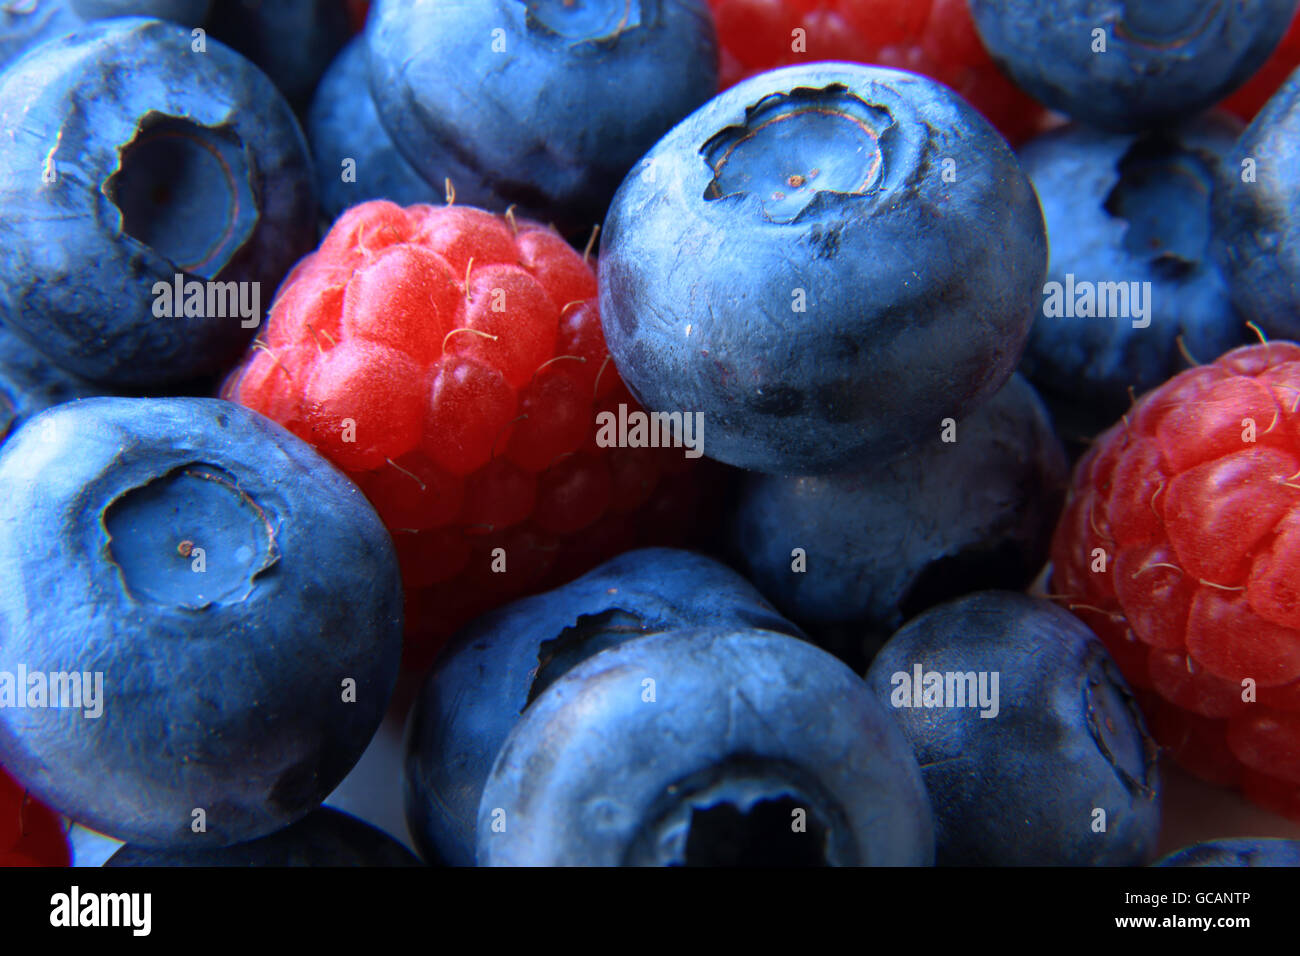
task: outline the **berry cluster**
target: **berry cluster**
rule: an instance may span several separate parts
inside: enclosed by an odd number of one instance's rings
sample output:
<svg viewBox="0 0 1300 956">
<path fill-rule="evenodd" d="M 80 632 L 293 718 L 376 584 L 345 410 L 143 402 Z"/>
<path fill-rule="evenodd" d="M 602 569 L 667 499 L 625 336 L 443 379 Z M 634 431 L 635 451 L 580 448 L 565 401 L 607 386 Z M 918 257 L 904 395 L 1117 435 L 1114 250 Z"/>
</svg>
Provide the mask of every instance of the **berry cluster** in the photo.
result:
<svg viewBox="0 0 1300 956">
<path fill-rule="evenodd" d="M 0 865 L 81 863 L 91 830 L 124 842 L 112 866 L 412 865 L 415 856 L 366 823 L 323 805 L 380 804 L 401 786 L 409 832 L 425 863 L 460 865 L 1147 865 L 1295 865 L 1298 847 L 1279 840 L 1216 840 L 1175 853 L 1164 811 L 1189 795 L 1164 758 L 1300 823 L 1300 183 L 1299 0 L 477 0 L 39 0 L 0 7 Z M 374 737 L 412 702 L 401 769 Z"/>
</svg>

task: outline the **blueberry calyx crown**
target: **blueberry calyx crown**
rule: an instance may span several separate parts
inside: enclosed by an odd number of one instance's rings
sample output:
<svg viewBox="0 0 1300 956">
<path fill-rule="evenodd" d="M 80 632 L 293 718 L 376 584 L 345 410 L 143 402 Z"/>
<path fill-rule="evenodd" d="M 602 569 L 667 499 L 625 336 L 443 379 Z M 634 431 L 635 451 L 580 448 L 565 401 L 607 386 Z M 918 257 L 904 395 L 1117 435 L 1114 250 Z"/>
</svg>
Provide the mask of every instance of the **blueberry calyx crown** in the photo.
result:
<svg viewBox="0 0 1300 956">
<path fill-rule="evenodd" d="M 627 850 L 624 866 L 838 866 L 863 864 L 842 807 L 817 780 L 801 768 L 787 762 L 738 753 L 669 786 L 646 816 L 647 823 Z"/>
<path fill-rule="evenodd" d="M 1210 203 L 1214 176 L 1207 162 L 1195 152 L 1159 135 L 1152 134 L 1139 137 L 1117 163 L 1117 181 L 1103 204 L 1108 215 L 1126 222 L 1123 245 L 1136 260 L 1148 262 L 1155 273 L 1168 280 L 1176 280 L 1197 270 L 1205 261 L 1210 241 Z"/>
<path fill-rule="evenodd" d="M 553 639 L 540 642 L 537 658 L 537 664 L 525 703 L 530 704 L 557 679 L 583 661 L 604 649 L 617 646 L 629 639 L 629 635 L 644 636 L 659 632 L 660 628 L 645 621 L 641 616 L 615 606 L 601 612 L 579 615 L 576 620 Z"/>
<path fill-rule="evenodd" d="M 181 271 L 208 281 L 218 276 L 253 235 L 259 220 L 259 202 L 251 181 L 252 164 L 241 138 L 226 124 L 208 126 L 187 118 L 151 110 L 138 121 L 135 136 L 118 150 L 118 167 L 104 180 L 101 191 L 120 213 L 120 231 L 158 253 Z"/>
<path fill-rule="evenodd" d="M 1188 3 L 1183 0 L 1125 0 L 1114 24 L 1114 34 L 1117 38 L 1138 45 L 1160 50 L 1170 50 L 1186 46 L 1207 33 L 1212 25 L 1222 14 L 1222 0 L 1203 0 L 1197 3 Z"/>
<path fill-rule="evenodd" d="M 784 225 L 795 221 L 822 195 L 865 196 L 878 187 L 884 176 L 884 156 L 880 144 L 881 136 L 895 124 L 892 115 L 882 107 L 869 104 L 838 83 L 821 89 L 801 88 L 770 94 L 747 108 L 744 123 L 722 129 L 705 143 L 700 152 L 714 174 L 703 195 L 707 202 L 745 194 L 759 197 L 766 220 Z"/>
<path fill-rule="evenodd" d="M 1154 800 L 1158 797 L 1153 781 L 1160 749 L 1147 731 L 1139 707 L 1112 662 L 1098 653 L 1086 673 L 1083 691 L 1083 704 L 1088 730 L 1096 746 L 1129 792 L 1146 800 Z M 1135 733 L 1126 735 L 1125 728 L 1135 728 Z"/>
<path fill-rule="evenodd" d="M 578 43 L 589 42 L 612 42 L 623 34 L 651 23 L 657 10 L 658 0 L 517 0 L 526 6 L 526 24 L 531 31 L 555 36 Z"/>
<path fill-rule="evenodd" d="M 280 557 L 275 526 L 264 509 L 240 486 L 235 477 L 217 465 L 193 461 L 119 494 L 104 510 L 102 520 L 108 535 L 108 555 L 118 569 L 126 589 L 136 600 L 188 610 L 200 610 L 214 604 L 233 604 L 244 600 L 253 592 L 256 578 L 277 563 Z"/>
</svg>

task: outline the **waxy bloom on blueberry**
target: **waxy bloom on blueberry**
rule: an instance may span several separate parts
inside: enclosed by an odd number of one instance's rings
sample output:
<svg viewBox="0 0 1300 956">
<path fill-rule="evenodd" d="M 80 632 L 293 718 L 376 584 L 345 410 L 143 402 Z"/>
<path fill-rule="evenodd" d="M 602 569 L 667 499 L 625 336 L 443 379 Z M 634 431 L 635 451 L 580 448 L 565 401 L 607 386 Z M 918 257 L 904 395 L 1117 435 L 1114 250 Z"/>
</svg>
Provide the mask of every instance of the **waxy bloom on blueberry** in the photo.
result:
<svg viewBox="0 0 1300 956">
<path fill-rule="evenodd" d="M 35 49 L 0 75 L 0 206 L 0 320 L 69 371 L 98 382 L 136 388 L 174 383 L 224 370 L 243 350 L 252 332 L 248 322 L 223 310 L 160 320 L 154 310 L 155 285 L 183 274 L 193 281 L 221 283 L 223 295 L 243 284 L 259 284 L 264 302 L 291 264 L 309 249 L 315 235 L 315 205 L 307 147 L 289 106 L 258 68 L 213 40 L 197 51 L 188 29 L 163 21 L 125 18 L 101 21 Z"/>
<path fill-rule="evenodd" d="M 1234 0 L 1228 3 L 1205 0 L 969 0 L 977 30 L 994 59 L 1026 91 L 1049 107 L 1092 125 L 1120 131 L 1133 131 L 1185 119 L 1217 102 L 1241 85 L 1271 56 L 1297 8 L 1297 0 Z"/>
<path fill-rule="evenodd" d="M 985 591 L 933 608 L 904 625 L 875 657 L 865 679 L 903 728 L 920 766 L 934 809 L 938 864 L 966 866 L 1059 865 L 1136 866 L 1149 862 L 1155 851 L 1161 823 L 1158 752 L 1130 690 L 1105 647 L 1082 622 L 1048 602 L 1013 592 Z M 917 682 L 921 693 L 901 693 Z"/>
<path fill-rule="evenodd" d="M 1070 430 L 1088 439 L 1115 422 L 1131 404 L 1130 390 L 1142 394 L 1185 368 L 1190 360 L 1209 361 L 1244 342 L 1249 330 L 1232 304 L 1226 279 L 1210 252 L 1214 235 L 1210 206 L 1216 178 L 1231 171 L 1229 156 L 1242 127 L 1228 115 L 1211 113 L 1172 127 L 1135 134 L 1109 133 L 1074 123 L 1054 130 L 1022 146 L 1019 157 L 1039 196 L 1047 223 L 1050 257 L 1047 280 L 1021 368 L 1055 409 L 1064 409 L 1070 415 Z"/>
<path fill-rule="evenodd" d="M 926 866 L 934 861 L 933 823 L 921 775 L 904 736 L 861 679 L 832 656 L 795 637 L 732 626 L 675 630 L 623 642 L 582 661 L 541 692 L 504 741 L 485 786 L 478 811 L 477 856 L 480 866 L 594 865 L 599 866 L 743 865 Z"/>
<path fill-rule="evenodd" d="M 777 474 L 817 474 L 858 467 L 900 452 L 948 416 L 962 418 L 999 389 L 1015 369 L 1036 307 L 1046 265 L 1044 226 L 1035 194 L 1005 142 L 982 117 L 946 87 L 920 76 L 852 64 L 816 64 L 760 74 L 718 96 L 673 129 L 623 182 L 606 220 L 601 257 L 601 316 L 610 350 L 632 392 L 654 412 L 702 412 L 708 427 L 705 454 L 729 464 Z"/>
<path fill-rule="evenodd" d="M 731 548 L 740 566 L 781 611 L 819 637 L 827 626 L 852 630 L 857 646 L 879 644 L 911 617 L 945 600 L 986 588 L 1025 588 L 1042 568 L 1068 480 L 1068 465 L 1042 402 L 1024 379 L 1016 375 L 994 396 L 962 422 L 934 428 L 910 453 L 860 470 L 819 477 L 749 474 L 743 478 L 732 515 Z"/>
<path fill-rule="evenodd" d="M 259 414 L 214 398 L 98 398 L 57 405 L 25 424 L 0 450 L 0 647 L 0 762 L 40 799 L 94 830 L 144 847 L 209 848 L 250 840 L 283 828 L 315 809 L 352 768 L 380 723 L 396 680 L 401 649 L 402 609 L 399 571 L 390 537 L 360 490 L 308 446 Z M 13 698 L 15 675 L 69 675 L 47 683 L 44 702 L 28 684 L 22 705 Z M 91 690 L 97 695 L 92 709 L 66 695 Z"/>
<path fill-rule="evenodd" d="M 1300 339 L 1300 182 L 1296 172 L 1300 154 L 1300 72 L 1294 73 L 1251 123 L 1223 164 L 1213 195 L 1214 253 L 1228 277 L 1233 302 L 1244 318 L 1252 320 L 1269 334 Z"/>
<path fill-rule="evenodd" d="M 381 120 L 410 164 L 436 187 L 450 178 L 464 202 L 501 212 L 513 204 L 526 216 L 554 223 L 566 234 L 585 236 L 601 219 L 621 179 L 666 131 L 716 91 L 717 57 L 713 24 L 705 0 L 478 0 L 464 4 L 439 0 L 377 0 L 367 25 L 371 91 Z"/>
<path fill-rule="evenodd" d="M 60 403 L 101 393 L 101 389 L 57 367 L 24 341 L 0 325 L 0 444 L 27 420 L 46 408 Z"/>
<path fill-rule="evenodd" d="M 333 220 L 350 206 L 374 199 L 385 199 L 401 205 L 442 201 L 446 185 L 439 183 L 436 189 L 416 172 L 397 148 L 378 117 L 369 89 L 367 56 L 363 38 L 356 38 L 345 47 L 323 76 L 307 116 L 306 127 L 316 168 L 317 191 L 323 214 Z"/>
<path fill-rule="evenodd" d="M 667 630 L 716 625 L 752 627 L 800 636 L 798 628 L 778 615 L 749 583 L 725 566 L 702 555 L 676 549 L 654 548 L 628 551 L 559 589 L 506 605 L 480 617 L 458 633 L 436 661 L 409 719 L 404 784 L 407 818 L 413 836 L 427 858 L 455 865 L 474 865 L 474 830 L 482 789 L 500 746 L 529 704 L 567 671 L 596 653 L 620 643 Z"/>
</svg>

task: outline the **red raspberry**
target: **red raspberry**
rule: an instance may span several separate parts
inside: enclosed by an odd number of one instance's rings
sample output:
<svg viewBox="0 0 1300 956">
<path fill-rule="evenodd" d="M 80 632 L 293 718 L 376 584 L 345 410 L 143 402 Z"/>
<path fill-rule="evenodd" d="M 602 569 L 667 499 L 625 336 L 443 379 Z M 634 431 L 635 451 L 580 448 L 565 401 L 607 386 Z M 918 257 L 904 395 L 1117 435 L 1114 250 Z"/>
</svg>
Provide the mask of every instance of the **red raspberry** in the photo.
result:
<svg viewBox="0 0 1300 956">
<path fill-rule="evenodd" d="M 460 206 L 400 206 L 378 200 L 351 208 L 336 222 L 318 250 L 296 265 L 277 291 L 263 335 L 224 385 L 223 396 L 268 415 L 313 445 L 359 483 L 393 534 L 407 591 L 407 666 L 426 662 L 440 641 L 471 617 L 509 600 L 568 580 L 622 550 L 650 543 L 681 543 L 677 531 L 650 508 L 670 494 L 684 515 L 693 514 L 680 483 L 669 480 L 685 460 L 676 449 L 606 449 L 595 445 L 597 412 L 635 403 L 611 363 L 600 328 L 595 271 L 557 233 L 534 223 Z"/>
<path fill-rule="evenodd" d="M 1295 68 L 1300 67 L 1300 10 L 1298 10 L 1281 42 L 1270 58 L 1250 80 L 1220 104 L 1221 108 L 1227 109 L 1246 121 L 1253 119 L 1270 97 L 1276 92 Z"/>
<path fill-rule="evenodd" d="M 709 0 L 716 20 L 721 50 L 721 84 L 724 89 L 757 72 L 795 63 L 836 60 L 876 64 L 921 73 L 951 86 L 982 112 L 1014 145 L 1036 132 L 1047 115 L 1044 109 L 1017 88 L 995 65 L 980 40 L 965 0 Z M 803 50 L 796 50 L 795 29 L 802 29 Z"/>
<path fill-rule="evenodd" d="M 342 0 L 348 17 L 349 26 L 353 33 L 360 33 L 364 28 L 369 11 L 370 4 L 369 0 Z"/>
<path fill-rule="evenodd" d="M 71 854 L 63 823 L 59 815 L 27 794 L 22 786 L 0 767 L 0 867 L 17 866 L 68 866 L 71 862 Z"/>
<path fill-rule="evenodd" d="M 1052 543 L 1053 591 L 1107 643 L 1129 681 L 1138 687 L 1155 736 L 1187 770 L 1210 782 L 1241 787 L 1255 801 L 1300 820 L 1300 344 L 1274 342 L 1232 350 L 1212 364 L 1189 369 L 1140 399 L 1122 421 L 1103 434 L 1079 463 L 1068 502 Z"/>
</svg>

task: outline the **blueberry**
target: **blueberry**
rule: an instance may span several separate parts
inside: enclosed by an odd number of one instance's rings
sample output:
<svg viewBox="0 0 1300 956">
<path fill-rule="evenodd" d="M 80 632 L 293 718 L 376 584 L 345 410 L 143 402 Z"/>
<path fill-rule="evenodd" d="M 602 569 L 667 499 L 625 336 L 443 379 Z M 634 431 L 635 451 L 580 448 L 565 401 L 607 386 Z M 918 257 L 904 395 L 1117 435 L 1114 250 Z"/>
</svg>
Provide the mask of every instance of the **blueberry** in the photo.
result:
<svg viewBox="0 0 1300 956">
<path fill-rule="evenodd" d="M 67 4 L 84 20 L 91 20 L 133 16 L 159 18 L 192 27 L 202 25 L 208 16 L 215 0 L 66 0 Z"/>
<path fill-rule="evenodd" d="M 800 635 L 798 628 L 781 618 L 749 583 L 728 568 L 704 556 L 674 549 L 652 548 L 625 553 L 561 588 L 513 603 L 481 617 L 457 634 L 435 663 L 409 719 L 404 783 L 408 824 L 424 857 L 458 865 L 473 865 L 476 817 L 482 789 L 500 746 L 532 700 L 568 670 L 599 651 L 637 637 L 666 630 L 714 625 L 748 627 Z"/>
<path fill-rule="evenodd" d="M 1215 255 L 1229 278 L 1233 300 L 1241 314 L 1275 336 L 1300 340 L 1300 215 L 1300 180 L 1296 175 L 1297 154 L 1300 146 L 1300 70 L 1275 93 L 1245 131 L 1228 160 L 1223 165 L 1214 198 Z"/>
<path fill-rule="evenodd" d="M 1215 104 L 1251 77 L 1266 61 L 1283 36 L 1297 7 L 1297 0 L 1237 0 L 1211 3 L 1206 0 L 969 0 L 978 33 L 992 57 L 1022 88 L 1051 108 L 1093 125 L 1125 132 L 1181 120 Z"/>
<path fill-rule="evenodd" d="M 1047 254 L 1042 217 L 1031 187 L 1006 144 L 989 124 L 947 87 L 918 75 L 851 64 L 814 64 L 761 73 L 723 93 L 675 127 L 622 184 L 606 220 L 601 257 L 600 307 L 608 347 L 631 390 L 650 409 L 704 414 L 704 454 L 730 464 L 776 474 L 814 474 L 864 467 L 935 431 L 943 417 L 967 415 L 1005 382 L 1019 359 L 1040 293 Z"/>
<path fill-rule="evenodd" d="M 913 748 L 933 804 L 939 865 L 1141 865 L 1154 854 L 1160 824 L 1157 752 L 1129 689 L 1104 646 L 1076 617 L 1048 602 L 1011 592 L 987 591 L 936 607 L 909 622 L 881 649 L 866 676 L 878 699 L 891 707 Z"/>
<path fill-rule="evenodd" d="M 406 848 L 382 831 L 344 812 L 326 807 L 314 811 L 285 829 L 253 841 L 217 849 L 148 849 L 126 844 L 105 862 L 106 867 L 315 867 L 321 866 L 372 867 L 418 866 L 419 862 Z"/>
<path fill-rule="evenodd" d="M 82 19 L 68 6 L 68 0 L 28 0 L 18 3 L 0 3 L 0 70 L 31 48 L 44 42 L 75 30 L 82 25 Z"/>
<path fill-rule="evenodd" d="M 1211 190 L 1240 131 L 1240 123 L 1226 114 L 1208 114 L 1175 128 L 1138 134 L 1107 133 L 1076 125 L 1053 130 L 1022 147 L 1020 158 L 1038 193 L 1046 219 L 1050 250 L 1048 277 L 1021 367 L 1055 404 L 1075 404 L 1083 430 L 1093 436 L 1118 420 L 1131 404 L 1130 387 L 1137 395 L 1152 389 L 1186 367 L 1187 357 L 1204 363 L 1245 342 L 1246 326 L 1233 309 L 1224 277 L 1211 256 Z"/>
<path fill-rule="evenodd" d="M 5 328 L 0 325 L 0 444 L 31 417 L 53 405 L 102 393 L 97 387 L 58 368 Z"/>
<path fill-rule="evenodd" d="M 354 765 L 381 721 L 396 679 L 401 649 L 401 588 L 393 545 L 377 515 L 355 486 L 304 442 L 249 409 L 216 399 L 89 398 L 48 409 L 28 422 L 0 450 L 0 685 L 0 762 L 44 801 L 95 830 L 145 847 L 215 847 L 249 840 L 280 829 L 314 809 Z M 40 704 L 38 674 L 76 674 L 86 690 L 81 707 L 16 706 L 27 673 L 26 702 Z M 57 701 L 77 703 L 70 675 Z"/>
<path fill-rule="evenodd" d="M 1191 845 L 1168 855 L 1153 865 L 1164 867 L 1300 867 L 1300 841 L 1268 838 L 1262 839 L 1235 838 L 1215 840 Z"/>
<path fill-rule="evenodd" d="M 817 635 L 828 625 L 851 625 L 866 642 L 880 644 L 908 618 L 948 598 L 989 587 L 1025 588 L 1043 567 L 1068 478 L 1065 458 L 1040 400 L 1023 378 L 1015 376 L 988 402 L 945 435 L 938 427 L 906 455 L 863 470 L 822 477 L 781 477 L 753 474 L 746 476 L 735 506 L 732 534 L 734 551 L 741 568 L 783 612 Z"/>
<path fill-rule="evenodd" d="M 513 204 L 528 217 L 552 222 L 568 233 L 585 235 L 600 220 L 622 177 L 672 125 L 711 96 L 717 89 L 716 40 L 706 0 L 491 0 L 455 4 L 434 0 L 378 0 L 365 30 L 370 55 L 371 89 L 380 115 L 399 149 L 428 182 L 439 184 L 450 178 L 462 202 L 500 211 Z"/>
<path fill-rule="evenodd" d="M 213 40 L 196 52 L 188 29 L 161 20 L 107 19 L 35 49 L 0 75 L 0 121 L 8 131 L 0 145 L 0 319 L 62 366 L 89 379 L 122 387 L 155 386 L 222 371 L 238 357 L 287 269 L 315 244 L 316 230 L 311 164 L 305 141 L 287 104 L 258 69 Z M 170 295 L 180 273 L 183 296 Z"/>
<path fill-rule="evenodd" d="M 347 25 L 342 3 L 333 0 L 227 0 L 215 5 L 212 0 L 20 0 L 0 6 L 0 66 L 41 42 L 75 31 L 95 20 L 128 17 L 158 18 L 191 27 L 211 28 L 214 35 L 261 66 L 292 101 L 303 102 L 309 96 L 326 64 L 347 38 Z"/>
<path fill-rule="evenodd" d="M 427 184 L 400 154 L 380 122 L 369 91 L 367 57 L 363 39 L 357 38 L 344 49 L 323 77 L 307 116 L 307 132 L 316 166 L 316 179 L 321 212 L 332 221 L 347 207 L 372 199 L 386 199 L 403 206 L 419 203 L 442 203 L 446 193 Z"/>
<path fill-rule="evenodd" d="M 214 5 L 208 25 L 212 35 L 249 59 L 264 71 L 293 106 L 302 108 L 307 105 L 323 73 L 346 43 L 350 33 L 344 4 L 338 0 L 222 0 Z"/>
<path fill-rule="evenodd" d="M 207 15 L 212 0 L 12 0 L 0 4 L 0 69 L 36 45 L 79 29 L 88 21 L 105 18 L 130 16 L 155 17 L 191 26 L 202 24 Z"/>
<path fill-rule="evenodd" d="M 499 752 L 479 804 L 477 856 L 480 865 L 929 865 L 933 860 L 932 821 L 920 773 L 897 726 L 855 674 L 831 656 L 795 637 L 758 630 L 704 628 L 649 635 L 598 653 L 553 682 L 525 712 Z"/>
</svg>

